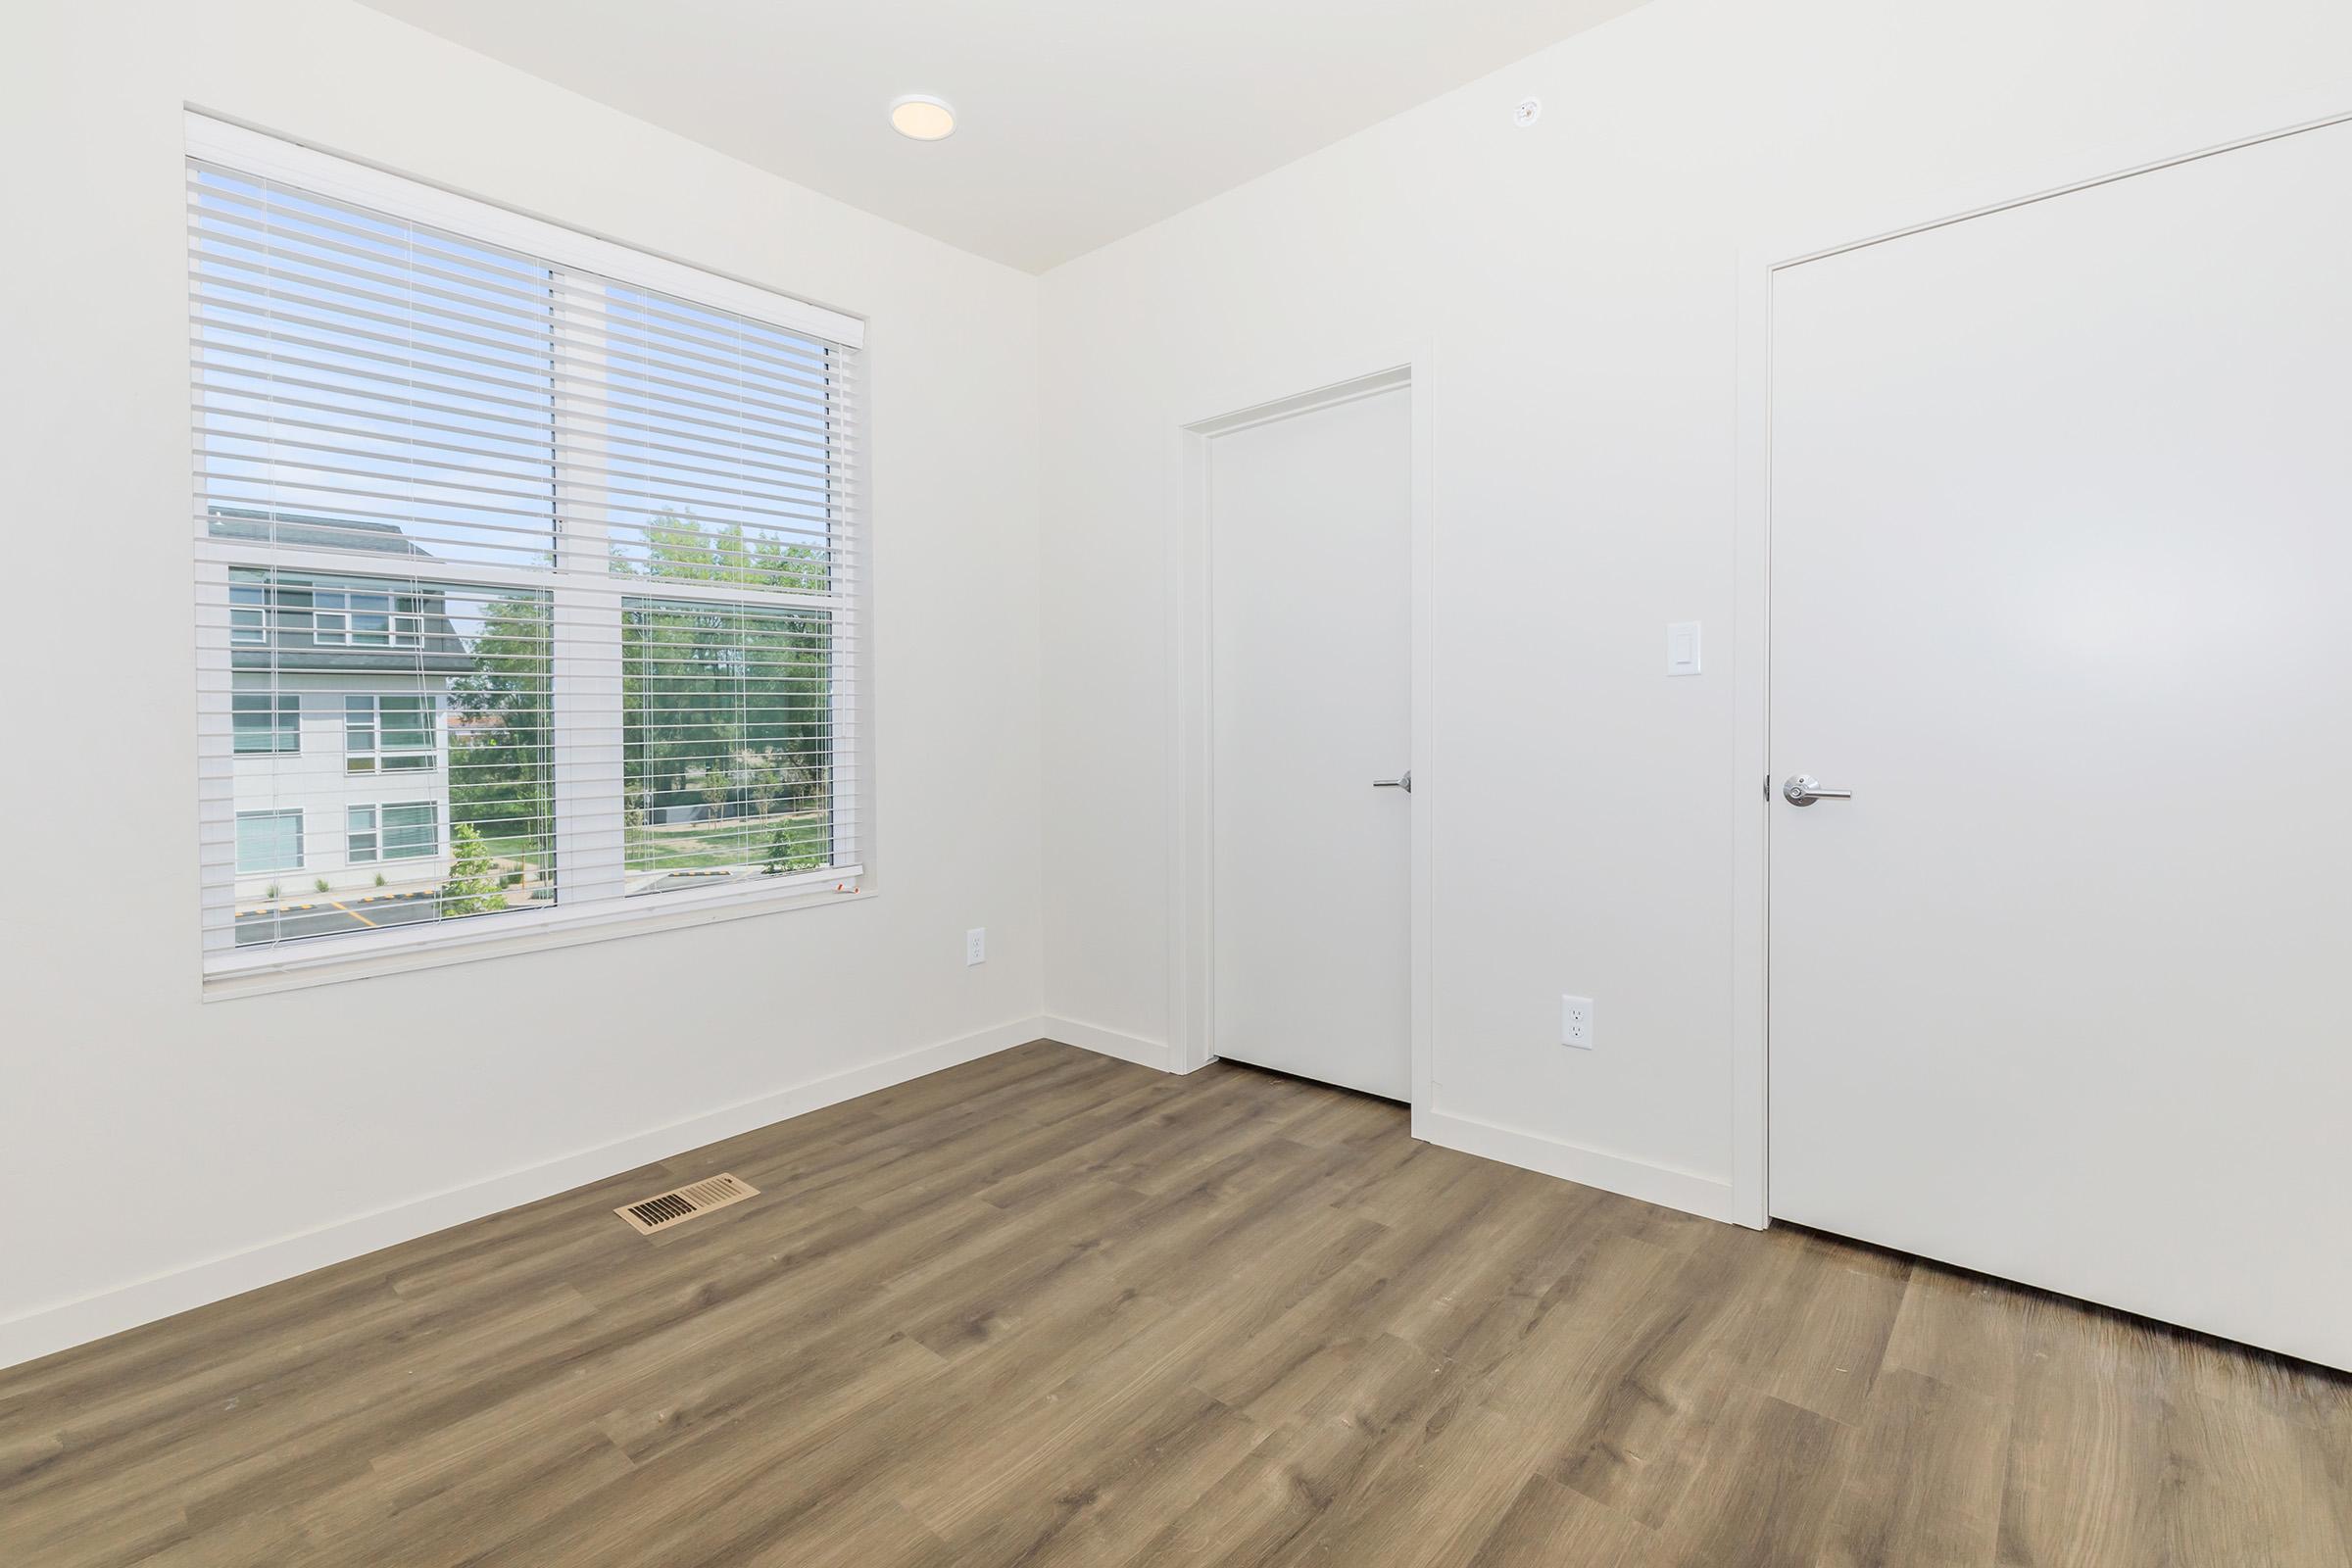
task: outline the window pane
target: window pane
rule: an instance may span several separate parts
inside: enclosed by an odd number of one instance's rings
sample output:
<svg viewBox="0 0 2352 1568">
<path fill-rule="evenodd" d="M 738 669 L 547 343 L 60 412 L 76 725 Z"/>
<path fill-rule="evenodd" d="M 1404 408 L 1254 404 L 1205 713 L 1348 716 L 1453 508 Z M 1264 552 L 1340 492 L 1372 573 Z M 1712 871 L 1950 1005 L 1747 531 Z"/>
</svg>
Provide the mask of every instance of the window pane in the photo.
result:
<svg viewBox="0 0 2352 1568">
<path fill-rule="evenodd" d="M 514 565 L 543 564 L 554 546 L 552 272 L 542 263 L 251 176 L 196 163 L 189 168 L 199 476 L 210 531 L 215 537 Z M 336 620 L 317 627 L 319 639 L 340 639 L 348 628 Z"/>
<path fill-rule="evenodd" d="M 298 810 L 242 812 L 237 815 L 237 863 L 240 874 L 299 869 L 303 866 L 302 813 Z"/>
<path fill-rule="evenodd" d="M 347 858 L 355 863 L 370 862 L 376 858 L 375 813 L 373 807 L 354 807 L 347 809 Z"/>
<path fill-rule="evenodd" d="M 606 334 L 600 365 L 609 411 L 602 457 L 613 570 L 652 577 L 734 582 L 823 593 L 849 564 L 845 524 L 851 498 L 836 408 L 844 368 L 829 346 L 742 317 L 607 281 L 600 292 Z"/>
<path fill-rule="evenodd" d="M 340 768 L 256 748 L 238 760 L 233 791 L 241 813 L 282 810 L 293 802 L 322 812 L 327 834 L 300 861 L 259 847 L 241 825 L 235 941 L 245 946 L 544 906 L 554 896 L 550 602 L 539 592 L 417 581 L 398 585 L 292 574 L 270 586 L 283 599 L 299 594 L 306 611 L 330 596 L 400 604 L 418 622 L 417 648 L 318 647 L 301 638 L 247 655 L 251 674 L 282 688 L 274 693 L 234 693 L 239 737 L 273 733 L 262 724 L 274 712 L 293 725 L 306 699 L 330 741 L 339 728 L 347 750 Z M 299 868 L 301 879 L 280 881 L 269 873 Z"/>
<path fill-rule="evenodd" d="M 439 851 L 438 807 L 430 802 L 387 805 L 382 809 L 383 829 L 382 835 L 383 855 L 388 859 L 415 858 L 437 855 Z"/>
<path fill-rule="evenodd" d="M 231 644 L 252 645 L 266 643 L 268 639 L 267 588 L 250 573 L 235 573 L 232 577 L 229 593 Z"/>
<path fill-rule="evenodd" d="M 633 599 L 624 604 L 623 652 L 627 886 L 630 893 L 650 893 L 823 867 L 832 859 L 832 739 L 831 618 L 828 612 Z"/>
<path fill-rule="evenodd" d="M 237 755 L 299 752 L 299 697 L 290 693 L 272 694 L 267 692 L 232 694 L 232 750 Z"/>
<path fill-rule="evenodd" d="M 431 728 L 432 701 L 429 697 L 411 695 L 385 695 L 378 699 L 381 728 L 381 747 L 386 751 L 409 750 L 429 750 L 433 743 Z"/>
</svg>

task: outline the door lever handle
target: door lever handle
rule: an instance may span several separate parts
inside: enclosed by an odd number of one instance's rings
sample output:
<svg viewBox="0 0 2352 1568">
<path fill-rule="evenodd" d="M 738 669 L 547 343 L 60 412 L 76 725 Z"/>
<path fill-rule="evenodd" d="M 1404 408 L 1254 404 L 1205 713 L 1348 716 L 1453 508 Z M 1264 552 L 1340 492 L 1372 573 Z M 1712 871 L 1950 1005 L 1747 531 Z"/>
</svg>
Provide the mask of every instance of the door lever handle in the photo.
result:
<svg viewBox="0 0 2352 1568">
<path fill-rule="evenodd" d="M 1821 786 L 1818 781 L 1808 774 L 1791 774 L 1784 783 L 1782 794 L 1787 801 L 1796 807 L 1808 807 L 1820 799 L 1845 800 L 1853 798 L 1850 790 L 1832 789 Z"/>
<path fill-rule="evenodd" d="M 1373 780 L 1372 785 L 1376 788 L 1400 788 L 1409 795 L 1413 790 L 1412 773 L 1408 768 L 1400 777 Z"/>
</svg>

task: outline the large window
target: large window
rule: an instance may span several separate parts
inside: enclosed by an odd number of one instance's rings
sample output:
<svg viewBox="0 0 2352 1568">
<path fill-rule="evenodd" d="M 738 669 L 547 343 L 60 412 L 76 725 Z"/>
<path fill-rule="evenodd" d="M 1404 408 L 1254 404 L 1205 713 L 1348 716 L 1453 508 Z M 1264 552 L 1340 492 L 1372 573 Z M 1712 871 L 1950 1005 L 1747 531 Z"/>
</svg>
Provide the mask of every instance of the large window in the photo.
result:
<svg viewBox="0 0 2352 1568">
<path fill-rule="evenodd" d="M 626 908 L 628 899 L 699 902 L 828 889 L 858 873 L 858 515 L 853 464 L 857 321 L 191 116 L 189 167 L 202 725 L 207 758 L 206 947 L 216 971 L 435 938 L 456 919 L 564 923 Z M 345 832 L 303 859 L 300 821 L 314 807 Z M 301 755 L 304 711 L 322 758 Z"/>
</svg>

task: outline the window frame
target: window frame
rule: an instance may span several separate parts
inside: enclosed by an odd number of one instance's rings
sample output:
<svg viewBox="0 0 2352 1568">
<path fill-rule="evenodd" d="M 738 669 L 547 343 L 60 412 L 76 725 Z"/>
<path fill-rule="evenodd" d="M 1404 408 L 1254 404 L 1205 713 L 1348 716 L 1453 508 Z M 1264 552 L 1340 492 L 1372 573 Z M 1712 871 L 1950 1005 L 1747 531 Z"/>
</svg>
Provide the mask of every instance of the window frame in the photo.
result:
<svg viewBox="0 0 2352 1568">
<path fill-rule="evenodd" d="M 459 920 L 236 949 L 216 938 L 215 912 L 233 902 L 233 878 L 220 863 L 234 800 L 214 787 L 200 795 L 206 825 L 204 996 L 231 996 L 861 899 L 876 892 L 872 752 L 871 531 L 862 476 L 870 441 L 862 318 L 187 111 L 184 122 L 187 158 L 463 236 L 547 264 L 750 318 L 843 350 L 841 466 L 847 480 L 834 524 L 854 566 L 846 588 L 805 595 L 683 578 L 638 578 L 611 572 L 601 528 L 581 527 L 561 505 L 554 573 L 456 561 L 402 562 L 402 574 L 468 589 L 525 588 L 549 593 L 551 618 L 610 610 L 614 659 L 623 598 L 646 596 L 825 611 L 833 623 L 832 861 L 816 870 L 634 898 L 564 876 L 556 901 L 486 921 Z M 308 573 L 346 577 L 370 569 L 342 552 L 207 537 L 205 481 L 200 461 L 194 478 L 200 604 L 200 734 L 226 727 L 228 653 L 286 637 L 286 584 Z M 550 644 L 550 698 L 557 724 L 552 788 L 556 858 L 569 870 L 579 863 L 580 825 L 618 810 L 622 720 L 611 720 L 612 792 L 600 800 L 573 761 L 588 749 L 563 716 L 584 706 L 582 640 L 576 630 Z M 401 650 L 397 587 L 385 643 L 352 644 L 348 604 L 338 646 Z M 232 571 L 270 573 L 260 603 L 229 591 Z M 435 854 L 452 854 L 450 813 L 435 808 Z M 386 865 L 382 803 L 374 806 L 373 864 Z M 568 477 L 558 441 L 558 492 Z M 381 758 L 381 709 L 373 734 Z"/>
</svg>

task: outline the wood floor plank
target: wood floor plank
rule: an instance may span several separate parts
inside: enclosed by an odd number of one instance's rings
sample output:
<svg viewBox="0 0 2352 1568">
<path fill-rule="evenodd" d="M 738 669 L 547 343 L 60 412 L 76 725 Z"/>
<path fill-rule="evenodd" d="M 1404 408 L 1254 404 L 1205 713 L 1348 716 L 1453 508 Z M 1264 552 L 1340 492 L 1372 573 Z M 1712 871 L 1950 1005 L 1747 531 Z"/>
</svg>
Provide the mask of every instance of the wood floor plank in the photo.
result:
<svg viewBox="0 0 2352 1568">
<path fill-rule="evenodd" d="M 1911 1259 L 1833 1242 L 1810 1232 L 1786 1229 L 1757 1235 L 1745 1250 L 1756 1265 L 1734 1286 L 1738 1298 L 1728 1317 L 1718 1353 L 1737 1368 L 1737 1375 L 1760 1391 L 1849 1425 L 1861 1422 L 1906 1290 Z"/>
<path fill-rule="evenodd" d="M 2352 1568 L 2352 1379 L 1802 1231 L 1746 1232 L 1412 1142 L 1402 1106 L 1226 1063 L 1179 1078 L 1041 1041 L 0 1374 L 0 1561 L 12 1568 L 660 1564 L 663 1568 L 934 1568 L 1356 1564 L 1691 1568 Z M 650 1238 L 614 1219 L 612 1206 L 723 1169 L 750 1179 L 760 1196 Z"/>
<path fill-rule="evenodd" d="M 1882 1371 L 1871 1391 L 1856 1452 L 1820 1559 L 1821 1568 L 1988 1568 L 1996 1551 L 2011 1412 L 2007 1402 L 1901 1368 Z"/>
<path fill-rule="evenodd" d="M 1739 1564 L 1742 1568 L 1811 1568 L 1823 1546 L 1857 1446 L 1856 1430 L 1775 1396 L 1738 1387 L 1728 1396 L 1734 1415 L 1710 1428 L 1712 1453 L 1697 1469 L 1661 1530 L 1669 1562 L 1691 1565 Z"/>
<path fill-rule="evenodd" d="M 1950 1388 L 1968 1390 L 2005 1405 L 2014 1400 L 2024 1353 L 2022 1338 L 2034 1294 L 1923 1260 L 1913 1266 L 1882 1365 L 1911 1371 Z"/>
<path fill-rule="evenodd" d="M 1638 1521 L 1540 1475 L 1530 1477 L 1475 1556 L 1469 1568 L 1553 1568 L 1570 1563 L 1582 1568 L 1655 1568 L 1662 1548 L 1656 1534 Z"/>
</svg>

